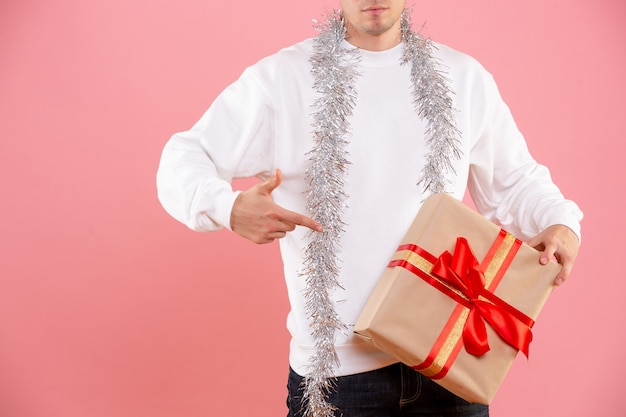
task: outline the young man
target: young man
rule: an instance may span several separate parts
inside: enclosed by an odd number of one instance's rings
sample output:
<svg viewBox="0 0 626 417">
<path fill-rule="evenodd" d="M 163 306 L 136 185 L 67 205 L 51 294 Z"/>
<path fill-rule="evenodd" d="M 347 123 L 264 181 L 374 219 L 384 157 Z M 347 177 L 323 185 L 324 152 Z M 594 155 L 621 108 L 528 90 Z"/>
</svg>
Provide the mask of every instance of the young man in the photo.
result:
<svg viewBox="0 0 626 417">
<path fill-rule="evenodd" d="M 226 89 L 191 130 L 174 135 L 165 147 L 157 177 L 160 201 L 170 214 L 194 230 L 207 231 L 225 227 L 254 242 L 264 243 L 279 239 L 291 307 L 287 323 L 291 334 L 288 415 L 322 416 L 488 416 L 488 406 L 465 402 L 392 358 L 353 337 L 350 329 L 425 197 L 443 190 L 461 200 L 467 186 L 479 212 L 542 251 L 538 263 L 555 257 L 564 267 L 555 284 L 566 281 L 577 255 L 582 214 L 574 203 L 565 199 L 551 180 L 547 169 L 533 160 L 491 76 L 474 59 L 442 45 L 434 45 L 411 30 L 404 0 L 340 0 L 342 13 L 331 16 L 318 36 L 285 49 L 245 70 L 239 79 Z M 254 175 L 264 181 L 243 192 L 232 191 L 231 180 Z"/>
</svg>

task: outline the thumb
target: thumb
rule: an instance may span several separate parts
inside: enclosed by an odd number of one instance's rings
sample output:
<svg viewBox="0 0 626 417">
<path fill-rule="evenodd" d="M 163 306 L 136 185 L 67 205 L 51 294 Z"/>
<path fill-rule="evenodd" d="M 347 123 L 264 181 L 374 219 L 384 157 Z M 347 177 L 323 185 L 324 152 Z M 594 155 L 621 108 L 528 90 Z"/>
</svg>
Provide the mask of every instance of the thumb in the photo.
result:
<svg viewBox="0 0 626 417">
<path fill-rule="evenodd" d="M 529 240 L 527 241 L 527 245 L 539 251 L 543 251 L 544 250 L 544 246 L 542 238 L 542 234 L 540 233 Z"/>
<path fill-rule="evenodd" d="M 261 193 L 269 195 L 282 183 L 282 173 L 280 169 L 276 169 L 272 177 L 263 182 L 264 183 L 259 184 L 259 188 Z"/>
</svg>

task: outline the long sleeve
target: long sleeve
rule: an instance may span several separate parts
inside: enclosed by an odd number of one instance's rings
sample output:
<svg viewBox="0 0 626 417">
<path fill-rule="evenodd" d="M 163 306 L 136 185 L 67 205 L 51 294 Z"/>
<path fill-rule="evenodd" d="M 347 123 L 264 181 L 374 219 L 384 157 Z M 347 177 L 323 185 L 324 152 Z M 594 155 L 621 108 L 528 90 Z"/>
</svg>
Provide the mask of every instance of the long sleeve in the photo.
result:
<svg viewBox="0 0 626 417">
<path fill-rule="evenodd" d="M 471 135 L 473 139 L 470 154 L 470 173 L 468 183 L 469 191 L 478 210 L 484 215 L 523 239 L 529 239 L 547 227 L 554 224 L 562 224 L 570 228 L 580 237 L 580 222 L 582 218 L 582 212 L 575 203 L 564 198 L 558 187 L 553 183 L 548 169 L 535 161 L 529 152 L 526 142 L 516 126 L 508 106 L 504 103 L 493 79 L 488 73 L 484 72 L 472 82 L 472 96 L 485 98 L 473 102 L 470 109 L 472 119 L 481 121 L 473 124 Z"/>
<path fill-rule="evenodd" d="M 223 227 L 230 228 L 230 213 L 238 192 L 232 189 L 231 183 L 234 178 L 261 176 L 272 170 L 274 148 L 273 133 L 275 112 L 271 96 L 261 84 L 253 70 L 247 69 L 238 80 L 223 91 L 197 123 L 188 131 L 174 134 L 164 147 L 157 175 L 158 198 L 168 213 L 193 230 L 202 231 L 218 230 Z"/>
</svg>

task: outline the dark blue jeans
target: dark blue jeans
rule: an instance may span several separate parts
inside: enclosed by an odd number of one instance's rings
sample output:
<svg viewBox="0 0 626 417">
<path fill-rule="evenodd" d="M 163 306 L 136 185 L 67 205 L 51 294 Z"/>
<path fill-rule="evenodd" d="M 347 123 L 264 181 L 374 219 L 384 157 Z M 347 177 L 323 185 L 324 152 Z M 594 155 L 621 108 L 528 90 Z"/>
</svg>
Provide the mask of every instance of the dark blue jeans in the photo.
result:
<svg viewBox="0 0 626 417">
<path fill-rule="evenodd" d="M 489 406 L 470 403 L 456 396 L 421 374 L 402 364 L 395 364 L 378 370 L 337 378 L 336 389 L 329 393 L 328 401 L 338 408 L 334 415 L 338 417 L 451 417 L 489 417 Z M 302 382 L 303 378 L 290 369 L 288 384 L 288 392 L 287 405 L 289 409 L 288 417 L 302 417 Z"/>
</svg>

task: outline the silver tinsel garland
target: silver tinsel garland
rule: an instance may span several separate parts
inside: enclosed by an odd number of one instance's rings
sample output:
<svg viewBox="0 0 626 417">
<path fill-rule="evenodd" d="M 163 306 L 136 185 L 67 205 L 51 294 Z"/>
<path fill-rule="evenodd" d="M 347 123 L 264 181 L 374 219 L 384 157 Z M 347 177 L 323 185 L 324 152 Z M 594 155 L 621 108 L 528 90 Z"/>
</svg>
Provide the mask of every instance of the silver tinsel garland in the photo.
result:
<svg viewBox="0 0 626 417">
<path fill-rule="evenodd" d="M 411 80 L 413 91 L 414 107 L 419 116 L 428 123 L 425 133 L 427 146 L 429 150 L 418 184 L 422 185 L 427 195 L 444 192 L 446 183 L 446 174 L 454 171 L 452 159 L 459 159 L 462 153 L 460 147 L 460 133 L 456 126 L 451 89 L 449 88 L 447 80 L 440 71 L 438 62 L 434 55 L 434 46 L 432 41 L 411 30 L 410 10 L 405 10 L 402 17 L 401 28 L 404 47 L 402 64 L 411 64 Z"/>
<path fill-rule="evenodd" d="M 332 388 L 333 369 L 339 362 L 334 348 L 335 332 L 346 328 L 335 310 L 331 295 L 333 290 L 341 286 L 338 281 L 339 269 L 337 255 L 340 251 L 339 244 L 340 235 L 343 231 L 342 215 L 346 198 L 343 179 L 348 164 L 346 148 L 350 125 L 349 121 L 356 99 L 354 81 L 358 75 L 355 68 L 358 61 L 357 49 L 346 47 L 343 43 L 346 31 L 339 13 L 335 13 L 317 29 L 322 32 L 315 38 L 311 59 L 314 90 L 320 95 L 313 105 L 317 110 L 313 117 L 313 128 L 315 145 L 311 153 L 311 166 L 305 175 L 310 188 L 307 198 L 307 209 L 311 216 L 325 227 L 323 233 L 311 233 L 311 241 L 306 249 L 303 274 L 306 278 L 305 300 L 316 351 L 311 360 L 311 370 L 305 378 L 303 395 L 306 405 L 304 417 L 333 417 L 333 406 L 326 401 L 327 392 Z"/>
<path fill-rule="evenodd" d="M 359 75 L 357 69 L 360 59 L 359 49 L 345 45 L 346 29 L 340 12 L 334 12 L 317 28 L 321 32 L 315 39 L 310 59 L 315 90 L 319 98 L 314 102 L 313 129 L 315 144 L 310 154 L 310 167 L 305 175 L 308 183 L 307 209 L 311 217 L 324 226 L 324 232 L 309 234 L 311 240 L 306 249 L 302 275 L 306 278 L 305 301 L 312 335 L 315 342 L 315 352 L 310 361 L 310 372 L 305 376 L 303 389 L 304 417 L 334 417 L 334 406 L 327 401 L 328 394 L 334 385 L 334 368 L 340 364 L 335 349 L 335 332 L 348 330 L 335 310 L 332 292 L 341 288 L 339 280 L 339 242 L 344 225 L 342 218 L 347 197 L 344 191 L 344 177 L 349 163 L 346 149 L 350 130 L 350 120 L 357 95 L 354 85 Z M 427 122 L 426 138 L 429 150 L 419 183 L 428 194 L 444 191 L 446 173 L 453 170 L 451 158 L 460 156 L 458 131 L 455 127 L 451 93 L 434 57 L 432 42 L 411 31 L 410 10 L 405 10 L 402 19 L 402 36 L 404 51 L 401 65 L 410 64 L 415 111 Z"/>
</svg>

